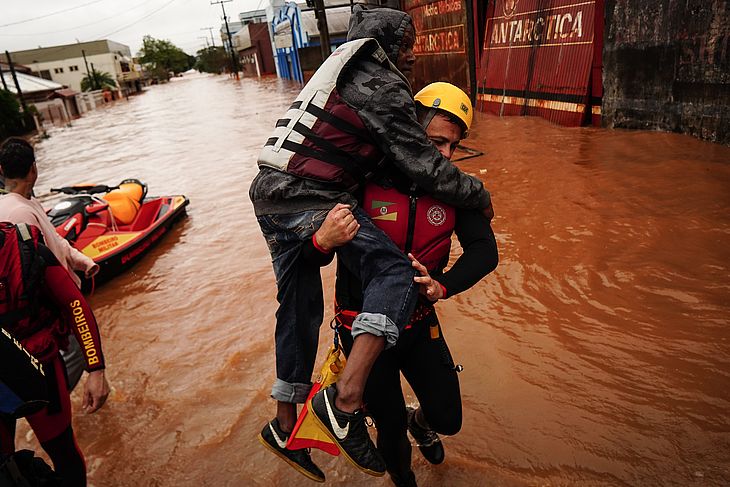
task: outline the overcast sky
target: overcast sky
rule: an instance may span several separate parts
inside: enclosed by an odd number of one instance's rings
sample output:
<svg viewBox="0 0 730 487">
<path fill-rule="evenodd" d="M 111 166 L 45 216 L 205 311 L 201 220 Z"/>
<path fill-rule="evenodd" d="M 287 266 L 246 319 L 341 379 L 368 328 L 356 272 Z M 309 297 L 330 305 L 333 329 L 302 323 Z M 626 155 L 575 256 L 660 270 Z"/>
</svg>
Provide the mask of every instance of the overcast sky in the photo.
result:
<svg viewBox="0 0 730 487">
<path fill-rule="evenodd" d="M 0 5 L 0 51 L 14 51 L 103 39 L 109 39 L 129 46 L 135 56 L 141 47 L 143 36 L 148 34 L 156 38 L 169 40 L 190 54 L 205 46 L 204 36 L 210 37 L 209 31 L 201 28 L 212 27 L 216 45 L 220 45 L 219 29 L 222 22 L 221 5 L 211 5 L 210 0 L 1 0 Z M 224 4 L 229 21 L 237 21 L 239 12 L 265 8 L 269 0 L 234 0 Z"/>
</svg>

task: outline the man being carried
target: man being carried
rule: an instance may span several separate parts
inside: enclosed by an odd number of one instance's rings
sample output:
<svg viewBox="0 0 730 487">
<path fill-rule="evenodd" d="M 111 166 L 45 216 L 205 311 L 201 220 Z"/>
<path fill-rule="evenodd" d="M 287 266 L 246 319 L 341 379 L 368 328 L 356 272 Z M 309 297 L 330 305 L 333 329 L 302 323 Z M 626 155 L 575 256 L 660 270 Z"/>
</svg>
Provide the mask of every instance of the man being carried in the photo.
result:
<svg viewBox="0 0 730 487">
<path fill-rule="evenodd" d="M 268 447 L 312 479 L 322 481 L 324 476 L 305 451 L 288 451 L 283 446 L 296 420 L 296 404 L 307 399 L 323 314 L 323 301 L 319 268 L 307 262 L 302 249 L 338 202 L 350 208 L 338 207 L 338 219 L 355 237 L 347 244 L 337 249 L 340 261 L 360 280 L 364 296 L 361 312 L 353 323 L 354 341 L 348 364 L 336 385 L 322 390 L 313 399 L 310 410 L 347 459 L 367 473 L 383 476 L 386 466 L 368 436 L 361 408 L 364 387 L 372 365 L 382 350 L 393 346 L 415 307 L 417 295 L 413 280 L 415 272 L 402 252 L 376 226 L 358 205 L 354 194 L 386 166 L 398 168 L 406 177 L 433 196 L 452 205 L 492 213 L 489 196 L 478 179 L 465 175 L 436 150 L 417 121 L 410 85 L 402 72 L 409 72 L 415 59 L 412 49 L 415 35 L 410 17 L 403 12 L 387 9 L 368 11 L 356 6 L 351 17 L 347 43 L 339 47 L 313 76 L 282 119 L 259 157 L 260 172 L 251 185 L 250 194 L 260 226 L 269 246 L 277 280 L 279 308 L 277 312 L 276 341 L 277 377 L 271 396 L 278 401 L 276 418 L 264 427 L 260 437 Z"/>
</svg>

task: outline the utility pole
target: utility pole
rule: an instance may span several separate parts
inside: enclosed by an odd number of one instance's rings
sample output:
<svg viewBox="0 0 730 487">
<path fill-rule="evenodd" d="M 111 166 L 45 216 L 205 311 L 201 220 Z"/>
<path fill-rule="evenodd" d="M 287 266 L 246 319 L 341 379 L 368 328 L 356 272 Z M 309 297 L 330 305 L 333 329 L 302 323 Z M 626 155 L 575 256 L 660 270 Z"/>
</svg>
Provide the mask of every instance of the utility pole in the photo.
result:
<svg viewBox="0 0 730 487">
<path fill-rule="evenodd" d="M 3 74 L 2 66 L 0 63 L 0 80 L 2 80 L 3 89 L 6 91 L 9 91 Z"/>
<path fill-rule="evenodd" d="M 208 37 L 206 36 L 198 36 L 198 39 L 204 39 L 206 44 L 206 49 L 209 49 L 210 45 L 210 43 L 208 41 Z"/>
<path fill-rule="evenodd" d="M 99 89 L 102 87 L 97 84 L 97 82 L 96 71 L 94 65 L 92 61 L 91 66 L 91 71 L 93 75 L 93 83 L 94 89 L 98 90 Z"/>
<path fill-rule="evenodd" d="M 29 112 L 23 96 L 22 91 L 19 84 L 12 60 L 8 51 L 6 49 L 5 53 L 11 75 L 14 81 L 16 88 L 18 97 L 22 106 L 24 114 L 24 119 L 23 123 L 25 126 L 25 118 L 28 117 Z"/>
<path fill-rule="evenodd" d="M 314 0 L 315 15 L 317 20 L 317 24 L 320 36 L 320 43 L 322 59 L 323 63 L 328 58 L 331 53 L 330 42 L 326 13 L 324 5 L 324 0 Z"/>
<path fill-rule="evenodd" d="M 85 52 L 86 51 L 82 49 L 82 54 L 85 64 L 87 75 L 87 79 L 89 80 L 91 89 L 94 90 L 96 89 L 96 84 L 95 75 L 93 78 L 91 75 Z"/>
<path fill-rule="evenodd" d="M 213 30 L 213 27 L 203 27 L 205 28 L 201 28 L 201 30 L 207 30 L 210 32 L 210 36 L 212 45 L 212 47 L 216 47 L 215 45 L 214 38 L 212 30 Z"/>
<path fill-rule="evenodd" d="M 232 42 L 232 38 L 228 22 L 228 19 L 225 11 L 224 4 L 233 1 L 231 0 L 221 0 L 217 1 L 211 2 L 211 5 L 217 4 L 221 5 L 223 14 L 223 18 L 226 28 L 228 38 L 228 42 L 230 50 L 231 60 L 231 64 L 232 70 L 235 75 L 236 79 L 239 79 L 238 70 L 237 55 L 234 50 Z"/>
</svg>

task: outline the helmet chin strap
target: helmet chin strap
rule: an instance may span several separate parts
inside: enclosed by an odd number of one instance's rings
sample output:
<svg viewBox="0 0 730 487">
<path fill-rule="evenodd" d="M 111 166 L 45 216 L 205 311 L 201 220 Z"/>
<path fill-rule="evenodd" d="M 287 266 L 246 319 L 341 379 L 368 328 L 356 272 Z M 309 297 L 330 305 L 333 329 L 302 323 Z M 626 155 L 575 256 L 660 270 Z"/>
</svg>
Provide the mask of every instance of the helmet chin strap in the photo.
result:
<svg viewBox="0 0 730 487">
<path fill-rule="evenodd" d="M 425 115 L 421 121 L 420 121 L 425 130 L 430 124 L 433 119 L 437 113 L 437 109 L 434 107 L 430 107 L 425 114 Z"/>
<path fill-rule="evenodd" d="M 427 110 L 424 114 L 419 121 L 425 130 L 430 124 L 437 113 L 439 108 L 441 104 L 441 98 L 435 98 L 431 106 L 427 107 L 426 106 Z M 421 104 L 422 107 L 426 105 Z"/>
</svg>

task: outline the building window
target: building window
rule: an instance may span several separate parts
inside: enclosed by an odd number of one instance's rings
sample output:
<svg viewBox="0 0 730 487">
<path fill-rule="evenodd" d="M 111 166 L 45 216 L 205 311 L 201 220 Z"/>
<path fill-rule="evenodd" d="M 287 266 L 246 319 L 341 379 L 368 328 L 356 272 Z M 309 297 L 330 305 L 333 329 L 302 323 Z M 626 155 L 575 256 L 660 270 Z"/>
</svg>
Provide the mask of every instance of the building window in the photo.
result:
<svg viewBox="0 0 730 487">
<path fill-rule="evenodd" d="M 69 71 L 72 72 L 78 71 L 78 66 L 76 65 L 69 67 Z"/>
<path fill-rule="evenodd" d="M 59 74 L 64 72 L 63 68 L 62 67 L 60 68 L 54 68 L 54 72 L 55 74 Z"/>
<path fill-rule="evenodd" d="M 50 70 L 41 70 L 40 73 L 39 72 L 41 78 L 48 80 L 52 80 L 51 73 L 50 75 Z"/>
</svg>

